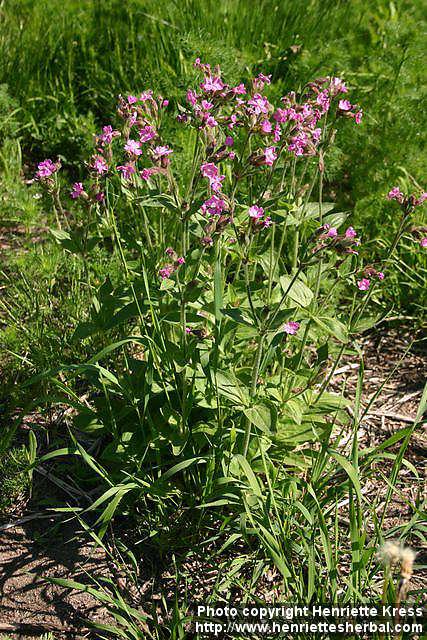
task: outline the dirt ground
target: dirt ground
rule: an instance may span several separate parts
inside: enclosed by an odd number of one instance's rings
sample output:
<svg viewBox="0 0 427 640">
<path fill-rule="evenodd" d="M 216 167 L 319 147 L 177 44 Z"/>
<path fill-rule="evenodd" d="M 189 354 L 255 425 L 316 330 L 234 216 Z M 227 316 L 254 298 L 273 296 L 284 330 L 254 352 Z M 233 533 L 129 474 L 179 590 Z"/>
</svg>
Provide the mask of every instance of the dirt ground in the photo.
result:
<svg viewBox="0 0 427 640">
<path fill-rule="evenodd" d="M 90 594 L 73 591 L 46 583 L 41 576 L 59 577 L 85 581 L 85 572 L 111 576 L 111 567 L 100 550 L 95 551 L 81 534 L 76 521 L 58 527 L 58 517 L 34 518 L 30 510 L 18 518 L 0 526 L 0 638 L 20 639 L 39 638 L 43 632 L 54 631 L 54 638 L 95 638 L 85 626 L 85 619 L 108 621 L 106 613 Z M 361 426 L 359 434 L 361 447 L 369 447 L 384 441 L 400 428 L 410 425 L 415 416 L 424 386 L 426 351 L 415 345 L 404 355 L 413 338 L 411 331 L 400 328 L 383 329 L 362 340 L 365 359 L 364 407 L 368 403 L 380 384 L 386 380 L 383 392 L 370 408 Z M 384 531 L 392 531 L 399 525 L 408 523 L 412 514 L 411 506 L 424 491 L 424 481 L 417 480 L 410 468 L 404 466 L 399 477 L 398 490 L 388 510 L 384 525 Z M 418 471 L 419 477 L 423 480 L 427 439 L 425 425 L 418 428 L 411 441 L 406 457 Z M 346 381 L 346 395 L 353 398 L 357 377 L 357 364 L 347 357 L 334 374 L 330 388 L 338 392 Z M 380 474 L 363 489 L 377 506 L 380 514 L 387 488 L 387 484 Z M 425 551 L 416 546 L 418 553 L 417 564 L 426 565 Z M 427 587 L 427 582 L 420 572 L 416 578 L 416 588 Z M 380 470 L 386 477 L 391 467 L 391 463 Z"/>
<path fill-rule="evenodd" d="M 54 518 L 32 520 L 0 532 L 0 557 L 1 561 L 0 576 L 0 632 L 5 633 L 7 638 L 38 638 L 40 632 L 55 631 L 55 638 L 71 638 L 89 637 L 84 618 L 106 620 L 106 613 L 89 594 L 68 589 L 47 583 L 42 577 L 70 578 L 85 581 L 85 572 L 97 574 L 108 573 L 105 557 L 102 551 L 94 549 L 88 542 L 84 543 L 77 526 L 72 524 L 56 527 Z"/>
</svg>

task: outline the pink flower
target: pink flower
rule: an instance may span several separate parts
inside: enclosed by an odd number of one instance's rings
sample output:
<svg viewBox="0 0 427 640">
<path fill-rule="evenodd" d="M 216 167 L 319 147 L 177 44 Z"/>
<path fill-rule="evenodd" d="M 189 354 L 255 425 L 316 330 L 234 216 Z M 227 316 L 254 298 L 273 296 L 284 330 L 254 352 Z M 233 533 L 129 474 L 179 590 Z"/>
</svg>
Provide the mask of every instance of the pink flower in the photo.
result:
<svg viewBox="0 0 427 640">
<path fill-rule="evenodd" d="M 201 102 L 202 109 L 206 111 L 208 111 L 214 107 L 213 103 L 208 101 L 208 100 L 203 99 Z"/>
<path fill-rule="evenodd" d="M 147 125 L 140 130 L 139 131 L 139 138 L 141 143 L 145 143 L 149 141 L 155 137 L 156 136 L 156 132 L 152 126 L 151 125 Z"/>
<path fill-rule="evenodd" d="M 234 87 L 230 90 L 236 95 L 241 95 L 246 94 L 246 89 L 244 84 L 242 83 Z"/>
<path fill-rule="evenodd" d="M 370 280 L 366 278 L 362 278 L 361 280 L 357 282 L 357 287 L 358 285 L 359 290 L 364 291 L 368 290 L 370 286 Z"/>
<path fill-rule="evenodd" d="M 312 138 L 315 143 L 317 143 L 320 139 L 322 131 L 322 129 L 320 128 L 315 128 L 312 132 Z"/>
<path fill-rule="evenodd" d="M 234 151 L 230 151 L 232 152 L 229 152 L 228 156 L 230 160 L 235 160 L 233 159 L 237 156 L 236 155 Z"/>
<path fill-rule="evenodd" d="M 173 153 L 173 150 L 166 146 L 156 146 L 153 150 L 153 155 L 155 159 L 158 159 L 169 155 Z"/>
<path fill-rule="evenodd" d="M 213 116 L 208 116 L 205 120 L 205 125 L 210 128 L 214 128 L 214 127 L 218 126 L 218 123 Z"/>
<path fill-rule="evenodd" d="M 423 248 L 427 248 L 427 237 L 423 237 L 420 242 L 420 246 Z"/>
<path fill-rule="evenodd" d="M 226 202 L 221 198 L 216 195 L 214 195 L 204 202 L 201 208 L 202 213 L 211 216 L 219 216 L 226 208 Z"/>
<path fill-rule="evenodd" d="M 141 143 L 132 139 L 128 139 L 124 147 L 125 150 L 131 155 L 138 156 L 142 154 Z"/>
<path fill-rule="evenodd" d="M 263 217 L 264 215 L 264 210 L 261 206 L 253 205 L 249 208 L 248 212 L 249 216 L 254 219 L 259 219 Z"/>
<path fill-rule="evenodd" d="M 277 158 L 276 147 L 274 146 L 270 146 L 272 147 L 267 147 L 264 151 L 264 163 L 269 166 L 272 166 Z"/>
<path fill-rule="evenodd" d="M 128 104 L 135 104 L 138 100 L 138 98 L 136 96 L 132 95 L 128 95 L 127 98 Z"/>
<path fill-rule="evenodd" d="M 166 279 L 170 277 L 170 276 L 173 272 L 173 267 L 171 266 L 165 266 L 158 271 L 159 275 L 162 279 Z"/>
<path fill-rule="evenodd" d="M 422 204 L 427 198 L 427 192 L 425 192 L 421 194 L 419 198 L 415 200 L 414 205 L 414 206 L 418 206 Z"/>
<path fill-rule="evenodd" d="M 278 124 L 275 125 L 274 131 L 273 138 L 276 143 L 280 141 L 281 136 L 281 132 L 280 125 Z"/>
<path fill-rule="evenodd" d="M 360 124 L 362 120 L 363 112 L 361 108 L 359 111 L 355 113 L 354 117 L 356 124 Z"/>
<path fill-rule="evenodd" d="M 277 108 L 273 115 L 273 118 L 279 123 L 284 123 L 287 121 L 288 117 L 288 110 L 285 110 L 281 108 Z"/>
<path fill-rule="evenodd" d="M 264 120 L 261 124 L 261 131 L 266 134 L 271 133 L 273 127 L 272 126 L 271 122 L 268 120 Z"/>
<path fill-rule="evenodd" d="M 162 108 L 166 108 L 169 104 L 169 100 L 168 99 L 164 99 L 161 104 Z"/>
<path fill-rule="evenodd" d="M 219 76 L 207 76 L 204 80 L 200 85 L 203 90 L 207 92 L 212 92 L 214 93 L 220 91 L 224 88 L 224 84 Z"/>
<path fill-rule="evenodd" d="M 144 168 L 140 173 L 141 178 L 145 181 L 148 181 L 152 175 L 156 172 L 156 170 L 153 166 L 152 168 Z"/>
<path fill-rule="evenodd" d="M 271 74 L 267 76 L 261 73 L 254 79 L 253 84 L 255 89 L 262 90 L 266 84 L 269 85 L 271 84 Z"/>
<path fill-rule="evenodd" d="M 300 327 L 300 322 L 290 321 L 283 325 L 283 329 L 285 333 L 292 335 L 296 334 Z"/>
<path fill-rule="evenodd" d="M 241 96 L 245 94 L 246 92 L 246 88 L 242 81 L 241 83 L 236 86 L 238 87 L 234 87 L 230 90 L 236 95 L 240 95 Z"/>
<path fill-rule="evenodd" d="M 398 187 L 395 187 L 391 189 L 387 195 L 387 199 L 391 200 L 395 200 L 399 202 L 399 203 L 403 203 L 404 199 L 404 195 L 403 194 Z"/>
<path fill-rule="evenodd" d="M 227 126 L 230 130 L 233 129 L 237 122 L 237 116 L 234 114 L 233 113 L 230 117 L 230 121 Z"/>
<path fill-rule="evenodd" d="M 272 220 L 270 216 L 266 216 L 262 222 L 262 226 L 265 228 L 269 228 L 272 224 Z"/>
<path fill-rule="evenodd" d="M 105 199 L 105 193 L 101 191 L 99 192 L 97 192 L 94 197 L 99 202 L 103 202 Z"/>
<path fill-rule="evenodd" d="M 291 142 L 288 146 L 288 151 L 292 152 L 297 157 L 303 155 L 306 146 L 308 142 L 308 138 L 306 133 L 303 130 L 300 134 L 291 138 Z"/>
<path fill-rule="evenodd" d="M 40 179 L 41 178 L 45 178 L 49 177 L 59 169 L 59 165 L 55 163 L 50 159 L 46 159 L 38 164 L 37 167 L 38 169 L 36 173 L 36 178 Z"/>
<path fill-rule="evenodd" d="M 194 106 L 197 102 L 197 94 L 191 89 L 190 88 L 187 92 L 186 98 L 190 105 Z"/>
<path fill-rule="evenodd" d="M 322 108 L 322 113 L 324 113 L 329 110 L 330 103 L 328 91 L 325 89 L 317 95 L 316 101 L 318 105 Z"/>
<path fill-rule="evenodd" d="M 129 180 L 131 177 L 135 172 L 135 168 L 134 166 L 130 164 L 125 164 L 127 165 L 123 165 L 117 166 L 117 170 L 122 173 L 123 177 L 125 180 Z"/>
<path fill-rule="evenodd" d="M 170 256 L 176 255 L 175 254 L 175 252 L 173 248 L 172 247 L 168 247 L 167 249 L 166 247 L 165 253 Z"/>
<path fill-rule="evenodd" d="M 153 93 L 154 92 L 150 89 L 147 90 L 141 93 L 139 99 L 141 102 L 145 102 L 152 99 Z"/>
<path fill-rule="evenodd" d="M 93 155 L 91 166 L 97 173 L 101 175 L 105 174 L 108 170 L 108 165 L 105 160 L 101 155 L 95 155 L 94 157 Z"/>
<path fill-rule="evenodd" d="M 70 195 L 72 199 L 76 199 L 80 197 L 84 192 L 84 188 L 82 183 L 81 182 L 77 182 L 72 185 L 72 190 L 70 194 Z"/>
<path fill-rule="evenodd" d="M 330 227 L 328 231 L 327 232 L 327 237 L 336 237 L 338 234 L 337 229 L 334 227 Z"/>
<path fill-rule="evenodd" d="M 225 139 L 225 145 L 229 147 L 233 146 L 234 142 L 234 141 L 233 137 L 229 136 L 228 135 Z"/>
<path fill-rule="evenodd" d="M 345 232 L 345 237 L 351 239 L 356 237 L 357 236 L 357 232 L 355 231 L 353 227 L 349 227 Z"/>
<path fill-rule="evenodd" d="M 352 107 L 352 105 L 349 100 L 345 99 L 341 99 L 343 100 L 340 100 L 338 106 L 341 111 L 350 111 Z"/>
<path fill-rule="evenodd" d="M 377 274 L 376 274 L 379 280 L 384 280 L 385 276 L 386 275 L 382 272 L 377 272 Z"/>
<path fill-rule="evenodd" d="M 218 176 L 219 171 L 217 166 L 213 163 L 203 163 L 200 168 L 203 177 L 206 177 L 210 179 L 215 178 Z"/>
<path fill-rule="evenodd" d="M 304 114 L 300 112 L 298 112 L 293 108 L 289 108 L 286 113 L 287 113 L 287 119 L 298 123 L 302 123 L 304 119 Z"/>
<path fill-rule="evenodd" d="M 176 261 L 177 264 L 180 265 L 184 264 L 185 262 L 185 258 L 183 257 L 178 257 Z"/>
<path fill-rule="evenodd" d="M 333 77 L 332 79 L 331 77 L 331 85 L 330 83 L 331 92 L 335 95 L 340 92 L 343 93 L 347 93 L 348 90 L 345 84 L 342 79 L 337 77 Z"/>
<path fill-rule="evenodd" d="M 205 163 L 201 165 L 201 172 L 204 177 L 208 178 L 211 188 L 215 191 L 219 191 L 221 188 L 221 182 L 225 179 L 225 175 L 219 175 L 219 171 L 217 166 L 213 163 Z"/>
<path fill-rule="evenodd" d="M 102 132 L 98 137 L 98 139 L 102 145 L 110 144 L 112 141 L 114 137 L 116 137 L 120 136 L 120 132 L 116 130 L 113 130 L 112 126 L 111 125 L 107 125 L 102 128 Z"/>
<path fill-rule="evenodd" d="M 252 113 L 256 114 L 256 115 L 268 113 L 270 105 L 267 98 L 256 92 L 252 98 L 248 100 L 248 105 L 250 105 Z"/>
</svg>

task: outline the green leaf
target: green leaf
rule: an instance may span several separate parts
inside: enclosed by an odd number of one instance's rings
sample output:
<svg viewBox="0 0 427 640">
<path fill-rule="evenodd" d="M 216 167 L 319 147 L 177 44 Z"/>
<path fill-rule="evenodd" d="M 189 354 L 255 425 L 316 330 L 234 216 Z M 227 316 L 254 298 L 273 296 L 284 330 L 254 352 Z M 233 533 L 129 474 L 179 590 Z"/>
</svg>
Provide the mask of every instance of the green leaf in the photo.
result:
<svg viewBox="0 0 427 640">
<path fill-rule="evenodd" d="M 238 464 L 241 468 L 244 473 L 249 484 L 249 486 L 254 495 L 262 499 L 262 490 L 260 485 L 253 471 L 246 458 L 240 454 L 236 454 L 232 457 Z"/>
<path fill-rule="evenodd" d="M 303 213 L 303 215 L 300 221 L 319 217 L 319 202 L 310 202 L 305 205 L 301 206 L 297 211 L 296 216 L 300 218 Z M 335 203 L 329 202 L 323 202 L 320 206 L 323 217 L 335 207 Z"/>
<path fill-rule="evenodd" d="M 313 298 L 313 293 L 309 287 L 300 279 L 296 279 L 296 281 L 290 287 L 292 280 L 292 276 L 285 275 L 280 277 L 280 284 L 284 292 L 285 292 L 289 289 L 287 296 L 302 307 L 307 307 L 311 302 Z"/>
<path fill-rule="evenodd" d="M 219 370 L 214 376 L 214 380 L 219 394 L 227 398 L 235 405 L 248 405 L 249 401 L 248 393 L 246 389 L 241 387 L 236 377 L 231 373 L 227 373 Z"/>
<path fill-rule="evenodd" d="M 183 470 L 195 464 L 198 464 L 206 462 L 206 458 L 200 457 L 196 457 L 189 459 L 185 460 L 178 463 L 169 469 L 161 476 L 161 480 L 165 480 L 169 478 Z"/>
<path fill-rule="evenodd" d="M 99 329 L 95 323 L 91 322 L 80 322 L 77 326 L 72 336 L 71 341 L 78 341 L 86 338 L 96 333 Z"/>
<path fill-rule="evenodd" d="M 326 317 L 322 317 L 312 316 L 312 320 L 324 331 L 328 334 L 332 335 L 339 341 L 345 343 L 348 341 L 348 332 L 346 326 L 342 322 L 335 318 Z"/>
<path fill-rule="evenodd" d="M 338 228 L 345 222 L 349 215 L 348 213 L 342 212 L 334 212 L 324 217 L 323 222 L 328 224 L 332 227 Z"/>
<path fill-rule="evenodd" d="M 258 403 L 257 405 L 243 409 L 244 413 L 250 421 L 253 424 L 264 433 L 269 434 L 276 428 L 277 418 L 277 413 L 274 405 L 265 403 Z"/>
<path fill-rule="evenodd" d="M 362 497 L 359 478 L 355 468 L 346 458 L 332 449 L 328 449 L 329 454 L 333 457 L 344 470 L 347 474 L 350 480 L 353 485 L 360 503 L 362 503 Z"/>
<path fill-rule="evenodd" d="M 226 316 L 232 319 L 235 323 L 250 326 L 254 326 L 251 318 L 248 313 L 246 313 L 244 309 L 238 308 L 232 308 L 230 309 L 221 309 L 221 313 Z"/>
<path fill-rule="evenodd" d="M 79 243 L 73 238 L 71 236 L 67 231 L 58 229 L 50 229 L 50 232 L 57 242 L 59 244 L 65 249 L 73 253 L 78 253 L 80 249 Z"/>
</svg>

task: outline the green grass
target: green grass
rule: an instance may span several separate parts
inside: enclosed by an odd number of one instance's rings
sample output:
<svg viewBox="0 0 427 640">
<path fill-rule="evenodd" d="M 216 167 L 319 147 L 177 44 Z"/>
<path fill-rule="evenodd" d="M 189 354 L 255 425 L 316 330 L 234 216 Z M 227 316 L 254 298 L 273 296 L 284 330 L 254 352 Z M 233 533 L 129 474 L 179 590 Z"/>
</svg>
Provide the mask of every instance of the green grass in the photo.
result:
<svg viewBox="0 0 427 640">
<path fill-rule="evenodd" d="M 31 485 L 31 478 L 28 471 L 29 461 L 27 450 L 24 447 L 20 448 L 13 448 L 0 457 L 0 517 L 4 517 L 19 510 L 28 498 Z"/>
</svg>

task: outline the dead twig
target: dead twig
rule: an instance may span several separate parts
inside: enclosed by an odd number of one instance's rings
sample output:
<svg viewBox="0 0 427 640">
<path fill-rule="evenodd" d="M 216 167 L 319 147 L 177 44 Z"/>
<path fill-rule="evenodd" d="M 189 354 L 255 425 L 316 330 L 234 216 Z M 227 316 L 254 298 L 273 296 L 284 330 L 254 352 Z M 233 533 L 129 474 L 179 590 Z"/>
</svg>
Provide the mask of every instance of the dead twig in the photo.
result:
<svg viewBox="0 0 427 640">
<path fill-rule="evenodd" d="M 0 531 L 4 531 L 15 527 L 25 523 L 32 520 L 39 519 L 44 519 L 48 518 L 57 517 L 64 514 L 60 513 L 52 513 L 46 514 L 39 512 L 40 513 L 35 513 L 18 519 L 13 522 L 10 522 L 0 526 Z"/>
<path fill-rule="evenodd" d="M 367 416 L 382 417 L 389 418 L 398 421 L 413 424 L 415 420 L 415 417 L 407 416 L 400 414 L 389 412 L 383 412 L 371 411 L 366 414 Z"/>
</svg>

